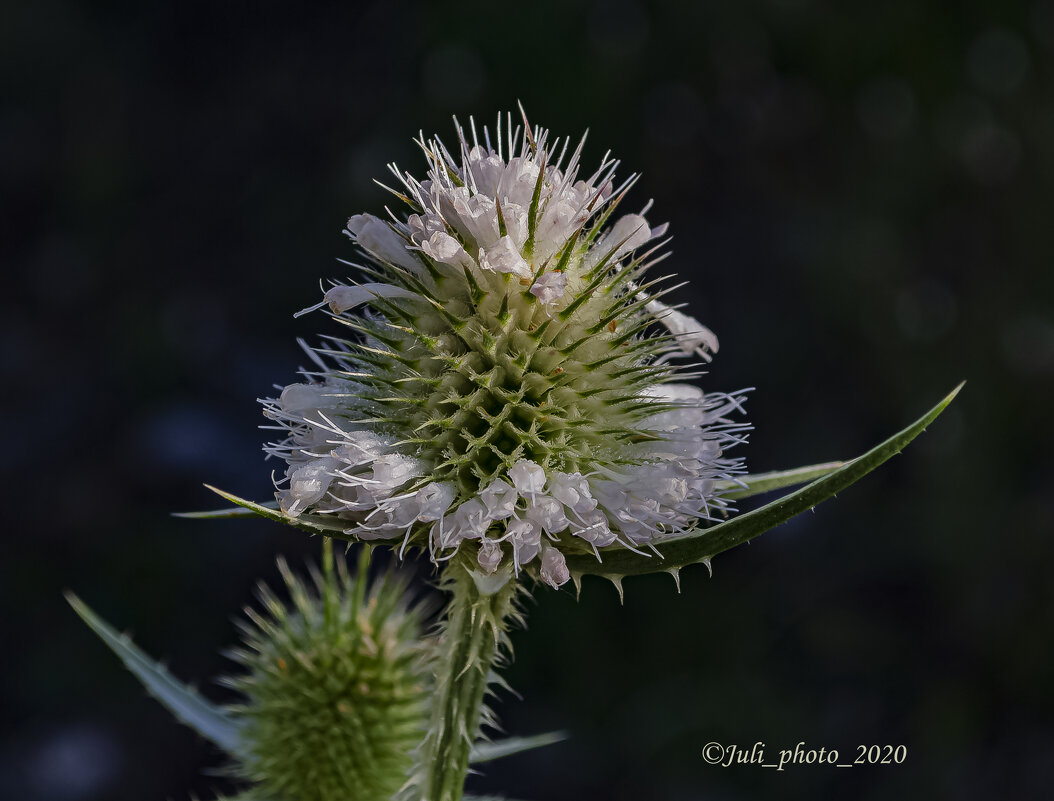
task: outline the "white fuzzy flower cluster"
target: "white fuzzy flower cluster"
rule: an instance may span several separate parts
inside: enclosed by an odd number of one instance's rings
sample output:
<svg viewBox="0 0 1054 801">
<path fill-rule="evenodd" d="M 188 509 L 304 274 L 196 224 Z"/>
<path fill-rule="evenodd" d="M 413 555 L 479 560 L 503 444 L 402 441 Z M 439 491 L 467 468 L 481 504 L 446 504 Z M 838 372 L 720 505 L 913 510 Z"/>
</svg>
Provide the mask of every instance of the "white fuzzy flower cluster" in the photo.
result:
<svg viewBox="0 0 1054 801">
<path fill-rule="evenodd" d="M 463 177 L 455 180 L 447 169 L 434 167 L 423 182 L 393 170 L 420 213 L 410 214 L 405 223 L 390 224 L 371 214 L 353 215 L 348 221 L 346 233 L 371 255 L 384 262 L 415 273 L 424 269 L 416 250 L 438 265 L 514 275 L 522 279 L 550 314 L 563 299 L 568 287 L 568 271 L 551 262 L 602 205 L 630 188 L 636 175 L 614 190 L 613 177 L 619 162 L 606 160 L 590 178 L 575 181 L 583 142 L 576 148 L 565 171 L 528 152 L 506 159 L 491 149 L 487 130 L 487 146 L 469 145 L 462 132 Z M 625 214 L 591 247 L 578 266 L 592 268 L 602 261 L 615 266 L 643 245 L 666 234 L 668 223 L 651 228 L 643 214 Z M 708 362 L 719 347 L 717 337 L 697 320 L 655 299 L 648 299 L 647 310 L 671 332 L 684 355 L 695 354 Z M 327 305 L 335 313 L 348 311 L 375 298 L 414 297 L 406 289 L 379 282 L 351 286 L 337 285 L 326 292 L 323 302 L 297 313 L 301 315 Z M 528 219 L 532 207 L 538 210 L 533 233 Z M 546 132 L 541 130 L 534 150 L 544 147 Z M 430 146 L 446 153 L 437 139 Z M 533 264 L 543 265 L 536 275 Z"/>
<path fill-rule="evenodd" d="M 265 402 L 265 412 L 286 435 L 266 450 L 288 464 L 277 493 L 280 507 L 291 519 L 306 514 L 336 516 L 356 538 L 426 546 L 437 563 L 470 547 L 481 572 L 528 568 L 554 587 L 569 580 L 563 552 L 623 547 L 635 550 L 686 532 L 727 509 L 714 484 L 741 471 L 740 463 L 722 456 L 747 427 L 731 420 L 743 399 L 678 383 L 670 358 L 692 354 L 709 361 L 718 341 L 700 322 L 661 302 L 642 278 L 666 225 L 652 228 L 642 214 L 612 215 L 634 178 L 614 186 L 615 162 L 606 159 L 590 178 L 577 178 L 581 143 L 562 166 L 568 146 L 547 145 L 544 129 L 514 134 L 510 123 L 495 144 L 460 130 L 458 159 L 437 140 L 421 143 L 431 163 L 428 177 L 421 181 L 392 168 L 404 187 L 398 194 L 412 209 L 404 220 L 357 215 L 348 221 L 348 233 L 370 258 L 366 283 L 330 287 L 319 305 L 360 333 L 359 341 L 335 340 L 310 354 L 321 369 Z M 666 331 L 649 335 L 656 322 Z"/>
<path fill-rule="evenodd" d="M 569 579 L 563 555 L 555 545 L 565 533 L 595 550 L 618 543 L 631 549 L 688 531 L 699 519 L 708 519 L 728 505 L 714 494 L 714 480 L 729 476 L 735 464 L 721 459 L 721 449 L 742 425 L 720 423 L 740 407 L 741 398 L 720 394 L 709 400 L 695 385 L 663 384 L 645 391 L 645 396 L 674 406 L 649 418 L 641 429 L 655 434 L 653 441 L 636 446 L 632 463 L 617 468 L 601 466 L 592 476 L 554 471 L 548 475 L 534 460 L 516 460 L 505 479 L 495 479 L 451 510 L 458 496 L 454 483 L 429 481 L 426 463 L 398 451 L 396 440 L 364 430 L 349 430 L 334 422 L 334 413 L 346 399 L 357 397 L 354 383 L 329 380 L 322 384 L 291 384 L 268 406 L 267 415 L 289 431 L 289 438 L 269 450 L 288 461 L 287 487 L 279 492 L 280 508 L 294 518 L 308 509 L 336 514 L 352 523 L 347 532 L 364 540 L 401 540 L 404 549 L 417 524 L 428 524 L 428 544 L 434 559 L 450 558 L 466 540 L 478 542 L 478 564 L 486 574 L 496 570 L 506 552 L 510 554 L 516 572 L 540 555 L 540 578 L 556 587 Z"/>
<path fill-rule="evenodd" d="M 419 184 L 408 180 L 407 187 L 423 211 L 407 218 L 412 239 L 426 255 L 443 264 L 512 274 L 523 279 L 532 279 L 535 271 L 523 255 L 530 234 L 528 216 L 536 186 L 540 186 L 537 207 L 543 210 L 538 217 L 531 253 L 534 263 L 547 263 L 591 215 L 591 205 L 608 198 L 613 190 L 609 178 L 599 171 L 587 180 L 574 180 L 578 154 L 574 154 L 568 174 L 553 166 L 546 167 L 544 179 L 539 183 L 542 166 L 528 154 L 504 160 L 501 156 L 476 144 L 466 152 L 466 172 L 459 186 L 445 176 L 435 174 Z M 622 227 L 632 227 L 631 240 L 622 247 L 627 253 L 653 236 L 642 217 L 630 214 Z M 559 300 L 564 290 L 553 285 L 557 272 L 542 273 L 544 291 L 552 292 L 551 301 Z M 471 254 L 462 244 L 467 240 L 472 241 Z M 448 224 L 456 230 L 448 233 Z"/>
</svg>

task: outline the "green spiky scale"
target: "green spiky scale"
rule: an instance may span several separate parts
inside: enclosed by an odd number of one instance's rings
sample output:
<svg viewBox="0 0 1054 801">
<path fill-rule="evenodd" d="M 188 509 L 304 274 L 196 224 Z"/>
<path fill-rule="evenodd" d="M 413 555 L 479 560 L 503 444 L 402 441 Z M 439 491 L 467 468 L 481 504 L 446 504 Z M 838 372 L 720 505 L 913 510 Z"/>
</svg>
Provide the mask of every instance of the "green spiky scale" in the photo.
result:
<svg viewBox="0 0 1054 801">
<path fill-rule="evenodd" d="M 496 319 L 503 329 L 507 326 L 512 318 L 512 316 L 509 310 L 509 297 L 507 293 L 502 294 L 502 301 L 498 311 L 496 314 Z"/>
<path fill-rule="evenodd" d="M 483 291 L 467 266 L 463 268 L 465 278 L 469 288 L 469 297 L 474 308 L 477 312 L 480 305 L 486 296 L 486 293 Z"/>
<path fill-rule="evenodd" d="M 504 215 L 502 210 L 500 197 L 495 197 L 495 206 L 497 218 L 499 236 L 502 237 L 506 236 L 508 232 Z"/>
<path fill-rule="evenodd" d="M 546 173 L 547 159 L 543 156 L 538 174 L 533 191 L 528 213 L 528 236 L 526 241 L 524 250 L 525 256 L 529 259 L 533 254 L 536 233 L 537 229 L 539 206 L 541 193 Z"/>
<path fill-rule="evenodd" d="M 529 327 L 527 333 L 534 341 L 540 341 L 547 331 L 552 321 L 551 319 L 547 319 L 537 326 L 533 326 Z"/>
</svg>

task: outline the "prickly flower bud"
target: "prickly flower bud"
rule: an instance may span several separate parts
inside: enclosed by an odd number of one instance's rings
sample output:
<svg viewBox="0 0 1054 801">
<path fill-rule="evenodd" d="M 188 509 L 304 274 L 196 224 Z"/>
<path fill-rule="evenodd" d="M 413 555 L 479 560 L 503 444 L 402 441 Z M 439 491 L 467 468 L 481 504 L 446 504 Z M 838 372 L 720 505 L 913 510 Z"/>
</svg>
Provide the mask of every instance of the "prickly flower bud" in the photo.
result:
<svg viewBox="0 0 1054 801">
<path fill-rule="evenodd" d="M 336 569 L 306 585 L 279 562 L 292 603 L 288 607 L 266 588 L 260 590 L 264 613 L 247 610 L 249 618 L 242 626 L 245 644 L 231 653 L 243 671 L 225 682 L 245 695 L 245 702 L 232 710 L 240 724 L 244 756 L 239 760 L 238 773 L 254 783 L 260 797 L 306 801 L 345 801 L 356 798 L 390 798 L 405 782 L 412 763 L 411 751 L 421 740 L 427 721 L 428 668 L 420 612 L 406 604 L 406 584 L 387 575 L 366 588 L 364 570 L 357 580 L 349 577 L 342 559 L 337 558 Z"/>
</svg>

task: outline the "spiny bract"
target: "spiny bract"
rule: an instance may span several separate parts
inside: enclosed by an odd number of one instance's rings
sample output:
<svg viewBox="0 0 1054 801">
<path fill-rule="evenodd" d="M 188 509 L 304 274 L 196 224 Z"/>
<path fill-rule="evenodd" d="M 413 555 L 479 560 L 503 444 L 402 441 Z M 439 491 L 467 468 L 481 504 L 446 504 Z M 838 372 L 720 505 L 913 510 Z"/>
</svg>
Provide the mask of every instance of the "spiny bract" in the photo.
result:
<svg viewBox="0 0 1054 801">
<path fill-rule="evenodd" d="M 748 427 L 729 418 L 741 406 L 742 394 L 707 393 L 675 380 L 689 375 L 670 361 L 693 354 L 708 362 L 718 342 L 699 322 L 664 304 L 645 271 L 660 259 L 666 225 L 650 227 L 642 214 L 614 214 L 636 176 L 615 185 L 616 162 L 607 157 L 590 177 L 579 179 L 580 143 L 568 157 L 569 140 L 549 142 L 547 130 L 513 127 L 510 115 L 495 133 L 458 130 L 454 154 L 437 138 L 419 140 L 430 167 L 423 182 L 389 165 L 402 186 L 393 193 L 409 207 L 409 215 L 385 221 L 366 214 L 350 218 L 346 232 L 364 252 L 363 283 L 334 284 L 314 310 L 325 307 L 350 334 L 308 351 L 318 368 L 265 402 L 265 413 L 286 436 L 266 449 L 289 464 L 278 484 L 279 505 L 287 515 L 326 514 L 346 522 L 350 537 L 428 547 L 437 562 L 468 546 L 482 573 L 526 566 L 555 587 L 569 579 L 563 554 L 617 547 L 637 548 L 684 533 L 729 508 L 714 486 L 742 471 L 740 462 L 722 455 Z"/>
<path fill-rule="evenodd" d="M 429 715 L 427 701 L 430 673 L 420 611 L 406 604 L 406 583 L 389 575 L 376 580 L 367 590 L 363 559 L 358 579 L 349 578 L 342 559 L 336 560 L 336 569 L 317 576 L 311 589 L 293 575 L 283 561 L 279 563 L 292 603 L 289 609 L 264 586 L 260 594 L 266 615 L 247 608 L 248 621 L 242 625 L 245 645 L 230 652 L 245 671 L 223 681 L 246 696 L 244 703 L 232 709 L 242 724 L 246 753 L 237 769 L 239 776 L 255 783 L 261 796 L 279 801 L 340 801 L 389 798 L 403 785 L 412 766 L 412 751 L 423 738 Z"/>
</svg>

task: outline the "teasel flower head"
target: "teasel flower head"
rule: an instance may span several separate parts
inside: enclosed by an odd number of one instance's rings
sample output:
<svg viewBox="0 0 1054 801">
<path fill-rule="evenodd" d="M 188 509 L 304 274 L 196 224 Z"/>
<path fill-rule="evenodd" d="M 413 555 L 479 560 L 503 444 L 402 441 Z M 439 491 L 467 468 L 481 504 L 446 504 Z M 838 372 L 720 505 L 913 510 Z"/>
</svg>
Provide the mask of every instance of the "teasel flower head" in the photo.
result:
<svg viewBox="0 0 1054 801">
<path fill-rule="evenodd" d="M 688 382 L 719 348 L 716 337 L 697 320 L 664 303 L 669 281 L 650 272 L 665 257 L 666 225 L 652 225 L 642 211 L 625 214 L 623 202 L 636 177 L 616 181 L 617 162 L 606 155 L 590 175 L 579 163 L 584 139 L 577 146 L 500 114 L 495 132 L 455 124 L 457 137 L 450 149 L 438 137 L 418 140 L 429 166 L 422 180 L 390 164 L 403 210 L 383 218 L 365 214 L 350 218 L 345 232 L 362 252 L 353 281 L 334 282 L 310 311 L 325 310 L 345 335 L 327 335 L 322 345 L 307 350 L 315 366 L 263 404 L 280 437 L 265 449 L 286 464 L 277 481 L 277 501 L 287 519 L 303 515 L 336 521 L 350 538 L 426 548 L 437 564 L 458 555 L 480 575 L 526 571 L 554 587 L 570 579 L 565 555 L 625 548 L 642 552 L 727 514 L 731 506 L 718 489 L 743 470 L 740 461 L 725 454 L 748 429 L 739 416 L 744 393 L 707 392 Z"/>
<path fill-rule="evenodd" d="M 405 783 L 412 764 L 412 752 L 426 731 L 431 673 L 429 642 L 423 638 L 424 614 L 421 607 L 410 604 L 405 580 L 390 573 L 366 584 L 366 558 L 361 558 L 358 578 L 351 577 L 339 554 L 329 568 L 308 583 L 293 574 L 282 560 L 279 564 L 291 603 L 284 603 L 264 585 L 260 591 L 263 612 L 250 607 L 242 624 L 243 644 L 229 652 L 241 670 L 221 681 L 241 693 L 245 701 L 229 710 L 239 729 L 238 759 L 233 770 L 237 776 L 252 783 L 252 797 L 314 801 L 345 801 L 350 798 L 390 798 Z"/>
</svg>

